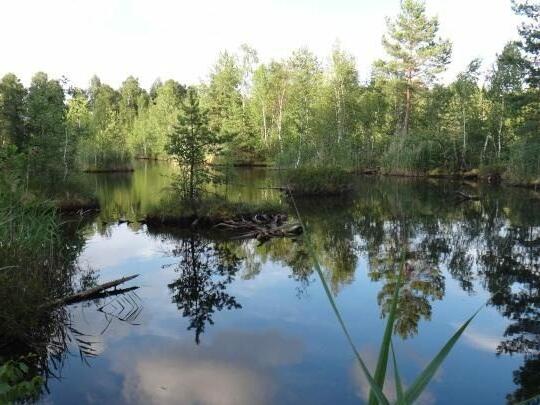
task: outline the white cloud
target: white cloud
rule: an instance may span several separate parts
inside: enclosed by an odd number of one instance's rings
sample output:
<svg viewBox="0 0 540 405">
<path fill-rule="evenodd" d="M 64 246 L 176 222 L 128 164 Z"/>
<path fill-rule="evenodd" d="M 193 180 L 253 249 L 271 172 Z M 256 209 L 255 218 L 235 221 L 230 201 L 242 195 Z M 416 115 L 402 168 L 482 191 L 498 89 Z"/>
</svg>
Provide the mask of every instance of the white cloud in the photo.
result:
<svg viewBox="0 0 540 405">
<path fill-rule="evenodd" d="M 150 1 L 136 0 L 96 0 L 92 2 L 69 0 L 8 0 L 0 2 L 0 13 L 3 17 L 0 27 L 0 35 L 4 38 L 0 74 L 15 72 L 27 85 L 33 73 L 42 70 L 56 77 L 64 74 L 77 86 L 86 86 L 92 74 L 97 74 L 105 81 L 117 87 L 129 73 L 139 77 L 143 86 L 149 87 L 156 77 L 173 78 L 190 84 L 205 78 L 219 51 L 225 49 L 235 49 L 244 41 L 258 49 L 263 60 L 283 57 L 299 46 L 307 46 L 323 58 L 328 54 L 334 42 L 339 38 L 344 47 L 356 56 L 362 73 L 366 74 L 372 61 L 383 55 L 379 40 L 385 29 L 384 17 L 395 15 L 399 6 L 398 0 L 364 1 L 340 0 L 264 0 L 260 1 L 236 0 L 225 2 L 217 0 L 183 1 L 159 0 Z M 489 63 L 506 42 L 515 37 L 517 21 L 507 0 L 456 0 L 451 2 L 443 0 L 427 0 L 428 11 L 439 15 L 442 33 L 454 41 L 454 61 L 449 75 L 463 68 L 474 57 L 482 57 Z"/>
</svg>

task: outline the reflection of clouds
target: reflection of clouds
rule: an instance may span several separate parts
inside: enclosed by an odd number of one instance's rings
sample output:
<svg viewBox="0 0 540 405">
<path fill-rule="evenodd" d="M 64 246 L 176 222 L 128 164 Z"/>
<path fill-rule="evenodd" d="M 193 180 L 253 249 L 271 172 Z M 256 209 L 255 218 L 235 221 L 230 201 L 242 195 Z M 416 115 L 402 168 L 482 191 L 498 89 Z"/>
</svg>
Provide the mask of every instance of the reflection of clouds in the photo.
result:
<svg viewBox="0 0 540 405">
<path fill-rule="evenodd" d="M 272 374 L 273 367 L 298 363 L 301 359 L 303 351 L 303 343 L 297 339 L 283 336 L 276 331 L 252 332 L 227 331 L 217 334 L 209 345 L 198 346 L 172 339 L 152 336 L 144 337 L 134 345 L 120 351 L 113 359 L 113 368 L 124 376 L 123 395 L 127 403 L 164 404 L 206 404 L 215 405 L 269 403 L 275 390 Z"/>
<path fill-rule="evenodd" d="M 268 263 L 263 265 L 260 273 L 258 273 L 256 277 L 248 280 L 244 280 L 240 288 L 234 288 L 235 295 L 243 297 L 253 297 L 260 293 L 260 291 L 266 290 L 270 290 L 277 287 L 280 283 L 289 282 L 289 270 L 286 268 L 274 263 Z"/>
<path fill-rule="evenodd" d="M 370 386 L 364 373 L 358 364 L 358 360 L 354 356 L 351 372 L 352 378 L 357 387 L 357 395 L 367 403 L 370 391 Z M 393 367 L 390 363 L 387 369 L 385 382 L 383 392 L 391 402 L 396 401 L 396 388 Z M 365 347 L 360 350 L 360 355 L 373 377 L 375 367 L 376 369 L 378 349 L 370 347 Z M 416 402 L 416 404 L 427 405 L 433 404 L 436 402 L 433 393 L 428 390 L 425 390 Z M 404 376 L 400 374 L 401 380 L 405 390 L 407 386 L 406 382 L 404 380 Z"/>
<path fill-rule="evenodd" d="M 134 232 L 124 224 L 119 226 L 111 227 L 111 236 L 103 236 L 96 232 L 87 242 L 85 248 L 79 257 L 79 263 L 94 268 L 112 267 L 124 263 L 129 260 L 140 258 L 149 258 L 155 256 L 164 250 L 161 243 L 152 238 L 142 231 Z"/>
<path fill-rule="evenodd" d="M 163 358 L 138 362 L 125 380 L 123 390 L 127 403 L 168 404 L 253 404 L 267 401 L 271 388 L 264 377 L 247 369 L 237 368 L 224 364 L 217 364 L 203 361 L 199 362 L 183 359 L 175 360 Z"/>
<path fill-rule="evenodd" d="M 494 353 L 500 343 L 500 339 L 495 336 L 491 336 L 474 330 L 469 327 L 469 328 L 464 331 L 462 335 L 466 343 L 475 348 L 481 350 L 489 352 Z M 451 325 L 457 330 L 461 325 L 454 323 Z"/>
</svg>

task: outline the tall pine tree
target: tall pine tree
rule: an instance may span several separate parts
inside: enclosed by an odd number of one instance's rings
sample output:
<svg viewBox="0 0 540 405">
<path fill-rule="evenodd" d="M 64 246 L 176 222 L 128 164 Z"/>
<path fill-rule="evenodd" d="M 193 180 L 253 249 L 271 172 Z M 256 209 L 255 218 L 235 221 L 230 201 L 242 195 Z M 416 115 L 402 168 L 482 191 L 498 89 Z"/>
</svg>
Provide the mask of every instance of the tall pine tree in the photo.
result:
<svg viewBox="0 0 540 405">
<path fill-rule="evenodd" d="M 437 74 L 441 73 L 450 62 L 451 50 L 451 43 L 438 37 L 439 22 L 436 17 L 427 17 L 425 3 L 420 0 L 404 0 L 401 4 L 401 12 L 394 21 L 387 19 L 388 33 L 383 38 L 382 44 L 391 59 L 383 63 L 387 70 L 398 78 L 402 83 L 404 90 L 404 99 L 402 129 L 404 136 L 409 132 L 414 95 L 415 91 L 433 82 Z"/>
</svg>

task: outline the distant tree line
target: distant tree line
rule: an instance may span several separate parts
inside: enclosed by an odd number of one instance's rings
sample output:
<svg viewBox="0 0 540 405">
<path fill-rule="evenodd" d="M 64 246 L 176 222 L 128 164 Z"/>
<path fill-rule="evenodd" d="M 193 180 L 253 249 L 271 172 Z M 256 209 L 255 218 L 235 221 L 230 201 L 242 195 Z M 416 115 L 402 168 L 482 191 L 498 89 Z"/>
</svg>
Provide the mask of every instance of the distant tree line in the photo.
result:
<svg viewBox="0 0 540 405">
<path fill-rule="evenodd" d="M 525 21 L 518 29 L 522 40 L 505 44 L 492 66 L 482 71 L 481 60 L 474 60 L 450 83 L 442 85 L 438 79 L 451 61 L 452 43 L 439 37 L 437 18 L 427 16 L 424 1 L 403 0 L 399 15 L 387 21 L 387 32 L 381 41 L 388 58 L 374 62 L 370 79 L 361 83 L 354 58 L 337 44 L 326 64 L 306 48 L 294 51 L 288 59 L 261 63 L 255 50 L 244 44 L 238 53 L 221 53 L 207 81 L 195 87 L 210 131 L 225 140 L 220 159 L 242 163 L 267 162 L 289 167 L 310 166 L 340 166 L 357 169 L 378 167 L 391 172 L 418 173 L 439 170 L 445 172 L 466 171 L 477 168 L 505 174 L 516 180 L 527 181 L 540 177 L 540 3 L 528 0 L 514 1 L 511 6 Z M 166 158 L 169 138 L 183 113 L 187 87 L 173 80 L 155 82 L 149 91 L 141 88 L 137 79 L 130 75 L 117 90 L 93 77 L 88 89 L 73 88 L 64 80 L 53 80 L 38 72 L 27 89 L 14 74 L 8 74 L 0 80 L 0 145 L 4 148 L 10 145 L 26 156 L 29 175 L 51 166 L 67 171 L 77 163 L 85 167 L 120 165 L 135 157 Z"/>
</svg>

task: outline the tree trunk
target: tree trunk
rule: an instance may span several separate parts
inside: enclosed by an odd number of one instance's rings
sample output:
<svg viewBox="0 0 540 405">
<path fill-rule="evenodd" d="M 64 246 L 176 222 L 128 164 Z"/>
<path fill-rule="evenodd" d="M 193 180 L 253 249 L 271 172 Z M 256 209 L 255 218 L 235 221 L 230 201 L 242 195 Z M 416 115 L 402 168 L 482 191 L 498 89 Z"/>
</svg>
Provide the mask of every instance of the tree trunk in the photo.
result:
<svg viewBox="0 0 540 405">
<path fill-rule="evenodd" d="M 189 184 L 190 199 L 193 203 L 194 199 L 194 165 L 192 162 L 190 165 L 190 186 Z"/>
<path fill-rule="evenodd" d="M 268 138 L 267 124 L 266 115 L 266 107 L 264 102 L 262 102 L 262 112 L 263 126 L 263 130 L 264 144 L 267 145 L 268 143 Z"/>
<path fill-rule="evenodd" d="M 337 143 L 339 144 L 341 140 L 342 136 L 343 129 L 342 128 L 342 95 L 340 90 L 340 86 L 338 85 L 335 90 L 336 104 L 336 112 L 337 134 Z"/>
<path fill-rule="evenodd" d="M 490 136 L 491 135 L 487 134 L 485 140 L 483 148 L 481 155 L 481 160 L 482 164 L 484 160 L 484 156 L 486 152 L 488 143 Z"/>
<path fill-rule="evenodd" d="M 504 99 L 503 97 L 502 101 L 500 119 L 498 134 L 498 146 L 497 157 L 500 158 L 501 149 L 502 145 L 502 139 L 501 141 L 502 136 L 502 132 L 504 119 L 504 111 L 505 107 L 504 103 Z"/>
<path fill-rule="evenodd" d="M 67 176 L 68 172 L 67 157 L 68 139 L 68 131 L 66 127 L 65 132 L 65 140 L 63 157 L 64 169 L 64 180 Z"/>
<path fill-rule="evenodd" d="M 462 103 L 462 117 L 463 137 L 463 144 L 462 163 L 462 167 L 465 167 L 466 165 L 467 143 L 466 122 L 466 119 L 465 106 L 463 102 Z"/>
<path fill-rule="evenodd" d="M 405 136 L 408 134 L 410 117 L 411 103 L 412 96 L 411 87 L 409 83 L 407 83 L 406 91 L 406 95 L 405 114 L 403 128 L 403 135 Z"/>
<path fill-rule="evenodd" d="M 282 128 L 283 112 L 284 104 L 285 90 L 283 90 L 280 95 L 278 102 L 278 119 L 277 126 L 278 134 L 278 138 L 280 146 L 280 151 L 283 152 L 282 133 Z"/>
</svg>

